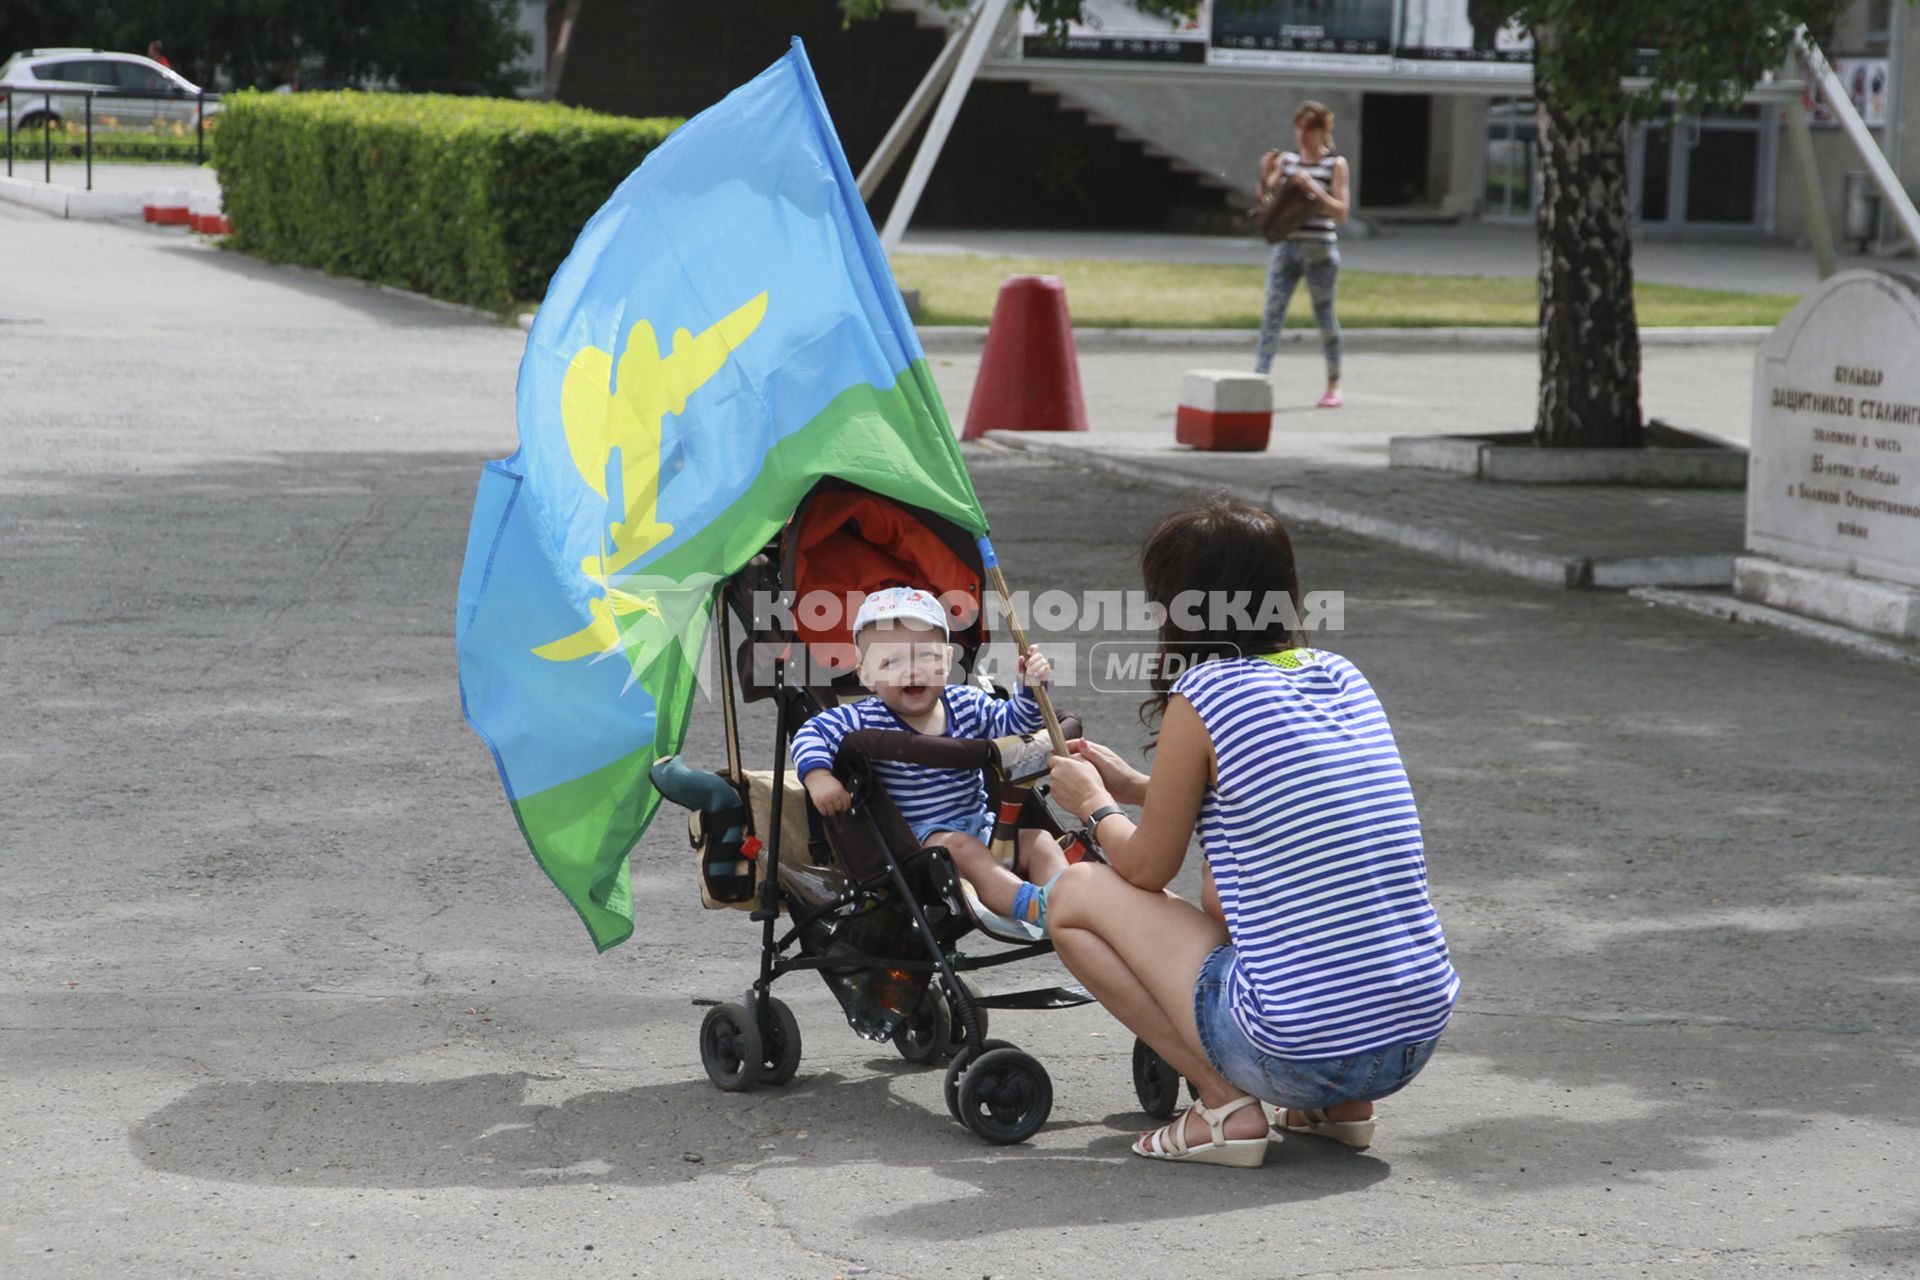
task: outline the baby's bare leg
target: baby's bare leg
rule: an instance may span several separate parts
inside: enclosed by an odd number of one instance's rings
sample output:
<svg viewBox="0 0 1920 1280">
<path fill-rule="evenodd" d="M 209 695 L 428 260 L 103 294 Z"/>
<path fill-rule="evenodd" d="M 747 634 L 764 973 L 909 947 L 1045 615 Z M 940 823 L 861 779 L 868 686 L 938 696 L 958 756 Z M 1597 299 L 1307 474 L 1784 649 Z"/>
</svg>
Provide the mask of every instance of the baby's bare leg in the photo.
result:
<svg viewBox="0 0 1920 1280">
<path fill-rule="evenodd" d="M 1045 886 L 1068 866 L 1064 852 L 1054 837 L 1045 831 L 1028 829 L 1019 832 L 1019 872 L 1024 879 L 1036 885 Z"/>
<path fill-rule="evenodd" d="M 1010 915 L 1015 897 L 1021 883 L 1020 878 L 1004 866 L 980 840 L 966 833 L 953 831 L 932 834 L 927 843 L 945 847 L 950 853 L 959 874 L 971 882 L 981 902 L 990 909 L 1001 915 Z"/>
</svg>

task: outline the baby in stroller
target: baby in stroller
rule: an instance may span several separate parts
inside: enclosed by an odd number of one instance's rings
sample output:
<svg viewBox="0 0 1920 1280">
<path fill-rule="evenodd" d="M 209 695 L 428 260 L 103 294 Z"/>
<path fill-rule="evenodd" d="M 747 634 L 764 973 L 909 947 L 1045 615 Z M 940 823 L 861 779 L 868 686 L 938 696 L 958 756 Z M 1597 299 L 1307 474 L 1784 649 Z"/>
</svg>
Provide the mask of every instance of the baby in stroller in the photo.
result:
<svg viewBox="0 0 1920 1280">
<path fill-rule="evenodd" d="M 1052 667 L 1036 645 L 1019 659 L 1020 680 L 1013 699 L 997 699 L 973 685 L 947 685 L 953 659 L 945 609 L 934 595 L 914 587 L 890 587 L 868 595 L 855 615 L 853 631 L 861 681 L 875 696 L 815 714 L 792 737 L 794 767 L 817 810 L 824 814 L 845 812 L 852 796 L 831 770 L 845 735 L 860 729 L 909 730 L 923 735 L 983 739 L 1040 731 L 1044 719 L 1030 688 L 1047 682 Z M 999 855 L 989 846 L 996 826 L 979 769 L 943 769 L 905 762 L 875 761 L 872 767 L 921 846 L 942 846 L 989 910 L 1045 929 L 1046 891 L 1067 865 L 1066 854 L 1049 833 L 1032 829 L 1019 830 L 1016 844 Z"/>
</svg>

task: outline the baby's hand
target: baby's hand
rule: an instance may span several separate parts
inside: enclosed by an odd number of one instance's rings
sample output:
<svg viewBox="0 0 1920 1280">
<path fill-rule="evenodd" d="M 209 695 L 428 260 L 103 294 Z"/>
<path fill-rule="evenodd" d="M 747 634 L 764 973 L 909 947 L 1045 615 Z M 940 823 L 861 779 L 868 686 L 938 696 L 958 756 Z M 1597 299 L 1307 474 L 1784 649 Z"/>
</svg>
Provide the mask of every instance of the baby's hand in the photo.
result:
<svg viewBox="0 0 1920 1280">
<path fill-rule="evenodd" d="M 1029 646 L 1027 653 L 1019 659 L 1018 668 L 1022 682 L 1030 688 L 1048 683 L 1051 678 L 1051 661 L 1046 658 L 1037 645 Z"/>
<path fill-rule="evenodd" d="M 843 784 L 828 770 L 821 768 L 808 773 L 802 781 L 817 811 L 823 814 L 832 814 L 847 811 L 851 806 L 851 796 Z"/>
</svg>

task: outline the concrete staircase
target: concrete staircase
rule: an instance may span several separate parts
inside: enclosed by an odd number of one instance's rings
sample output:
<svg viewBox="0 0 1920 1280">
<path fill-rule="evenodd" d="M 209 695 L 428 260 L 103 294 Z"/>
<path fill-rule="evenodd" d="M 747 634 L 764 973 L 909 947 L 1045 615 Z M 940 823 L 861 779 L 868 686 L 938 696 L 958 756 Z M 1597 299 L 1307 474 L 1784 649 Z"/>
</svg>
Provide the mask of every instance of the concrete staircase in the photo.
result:
<svg viewBox="0 0 1920 1280">
<path fill-rule="evenodd" d="M 1220 193 L 1232 211 L 1251 211 L 1254 166 L 1265 145 L 1280 145 L 1289 128 L 1270 91 L 1242 86 L 1153 83 L 1147 80 L 1109 81 L 1058 78 L 1026 71 L 1018 58 L 1018 29 L 992 48 L 982 76 L 1024 81 L 1032 93 L 1053 98 L 1059 108 L 1137 148 L 1140 152 Z M 889 0 L 889 8 L 912 15 L 921 26 L 950 32 L 964 21 L 966 10 L 946 10 L 928 0 Z M 1239 229 L 1231 212 L 1226 214 L 1217 230 Z M 1275 140 L 1249 150 L 1245 139 L 1270 136 Z"/>
</svg>

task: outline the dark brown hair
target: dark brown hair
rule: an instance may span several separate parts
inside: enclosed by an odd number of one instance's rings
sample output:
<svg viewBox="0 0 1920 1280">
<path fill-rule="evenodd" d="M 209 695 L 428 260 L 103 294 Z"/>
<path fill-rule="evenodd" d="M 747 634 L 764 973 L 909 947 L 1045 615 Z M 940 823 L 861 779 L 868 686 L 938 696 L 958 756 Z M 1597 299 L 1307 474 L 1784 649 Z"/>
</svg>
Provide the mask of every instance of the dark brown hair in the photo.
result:
<svg viewBox="0 0 1920 1280">
<path fill-rule="evenodd" d="M 1152 695 L 1142 703 L 1142 722 L 1153 728 L 1164 713 L 1172 684 L 1182 671 L 1210 659 L 1262 655 L 1303 645 L 1298 624 L 1301 594 L 1292 543 L 1283 525 L 1273 514 L 1220 494 L 1168 514 L 1150 531 L 1141 549 L 1141 570 L 1146 597 L 1164 611 L 1159 630 L 1159 655 L 1151 681 Z M 1181 592 L 1204 592 L 1209 603 L 1243 593 L 1251 596 L 1245 607 L 1247 626 L 1235 617 L 1217 616 L 1203 603 L 1199 628 L 1192 627 L 1191 609 L 1176 619 L 1172 607 Z M 1278 594 L 1291 603 L 1287 618 L 1258 625 L 1263 603 Z"/>
</svg>

